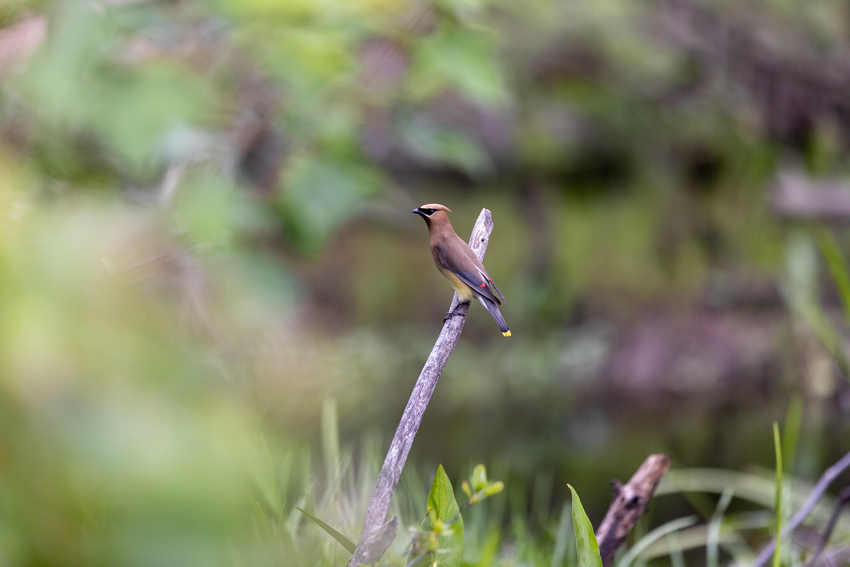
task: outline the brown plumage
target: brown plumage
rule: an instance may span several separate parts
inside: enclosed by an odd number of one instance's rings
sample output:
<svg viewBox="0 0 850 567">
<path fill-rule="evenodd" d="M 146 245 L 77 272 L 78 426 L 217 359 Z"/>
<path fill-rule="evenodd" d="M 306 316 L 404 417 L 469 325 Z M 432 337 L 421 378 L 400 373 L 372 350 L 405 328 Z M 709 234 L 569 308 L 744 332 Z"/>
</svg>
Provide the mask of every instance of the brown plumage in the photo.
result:
<svg viewBox="0 0 850 567">
<path fill-rule="evenodd" d="M 427 204 L 411 211 L 423 217 L 429 230 L 430 246 L 435 265 L 448 280 L 457 293 L 460 302 L 469 302 L 473 299 L 478 299 L 498 324 L 504 336 L 510 337 L 511 333 L 498 307 L 505 299 L 495 285 L 484 267 L 469 246 L 454 231 L 448 216 L 449 208 L 439 204 Z M 448 312 L 446 319 L 450 318 L 456 313 Z"/>
</svg>

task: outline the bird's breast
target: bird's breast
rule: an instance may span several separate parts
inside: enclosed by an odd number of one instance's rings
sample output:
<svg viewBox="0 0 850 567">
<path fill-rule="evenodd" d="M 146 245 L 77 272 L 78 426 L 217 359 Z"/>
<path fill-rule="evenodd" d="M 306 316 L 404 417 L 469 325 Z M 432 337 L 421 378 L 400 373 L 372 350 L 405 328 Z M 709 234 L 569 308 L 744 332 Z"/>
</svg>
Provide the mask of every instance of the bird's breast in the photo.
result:
<svg viewBox="0 0 850 567">
<path fill-rule="evenodd" d="M 457 293 L 458 297 L 461 302 L 471 301 L 473 299 L 474 295 L 472 288 L 465 283 L 456 275 L 442 265 L 438 265 L 437 267 L 443 275 L 447 278 L 454 289 Z"/>
</svg>

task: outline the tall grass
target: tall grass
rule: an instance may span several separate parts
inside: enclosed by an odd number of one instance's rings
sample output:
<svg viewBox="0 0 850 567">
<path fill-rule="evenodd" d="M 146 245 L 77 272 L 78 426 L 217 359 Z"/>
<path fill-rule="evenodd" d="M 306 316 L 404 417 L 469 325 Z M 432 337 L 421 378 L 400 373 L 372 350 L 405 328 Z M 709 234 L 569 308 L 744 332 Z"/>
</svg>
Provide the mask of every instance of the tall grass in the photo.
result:
<svg viewBox="0 0 850 567">
<path fill-rule="evenodd" d="M 724 565 L 748 566 L 772 533 L 780 533 L 789 510 L 797 508 L 813 487 L 787 474 L 789 442 L 783 443 L 776 426 L 774 443 L 777 459 L 777 471 L 740 472 L 715 469 L 681 469 L 670 471 L 657 490 L 656 499 L 684 499 L 686 495 L 720 496 L 714 509 L 708 516 L 694 515 L 670 519 L 654 527 L 619 552 L 616 567 L 639 565 L 703 565 L 717 567 Z M 551 475 L 541 474 L 536 481 L 544 486 L 528 487 L 508 486 L 507 493 L 486 500 L 464 512 L 464 534 L 463 565 L 483 567 L 517 565 L 556 567 L 578 566 L 571 519 L 567 502 L 551 512 Z M 356 467 L 351 450 L 339 447 L 338 435 L 332 429 L 333 403 L 325 404 L 323 448 L 326 462 L 337 462 L 322 483 L 307 480 L 297 503 L 355 541 L 382 455 L 381 443 L 363 442 Z M 394 499 L 392 513 L 400 518 L 399 532 L 382 565 L 402 565 L 410 550 L 411 529 L 422 521 L 429 479 L 434 472 L 408 465 Z M 282 532 L 295 554 L 295 565 L 342 565 L 347 558 L 344 548 L 313 523 L 287 514 Z M 804 566 L 807 550 L 780 540 L 774 565 Z M 817 527 L 828 521 L 835 501 L 827 496 L 811 512 L 809 523 Z M 839 540 L 850 540 L 850 518 L 840 518 L 833 537 Z M 447 471 L 456 486 L 464 475 Z M 529 501 L 517 494 L 538 494 Z M 692 552 L 703 549 L 702 561 Z M 262 523 L 274 523 L 274 518 L 265 518 Z M 262 507 L 263 514 L 272 508 Z"/>
</svg>

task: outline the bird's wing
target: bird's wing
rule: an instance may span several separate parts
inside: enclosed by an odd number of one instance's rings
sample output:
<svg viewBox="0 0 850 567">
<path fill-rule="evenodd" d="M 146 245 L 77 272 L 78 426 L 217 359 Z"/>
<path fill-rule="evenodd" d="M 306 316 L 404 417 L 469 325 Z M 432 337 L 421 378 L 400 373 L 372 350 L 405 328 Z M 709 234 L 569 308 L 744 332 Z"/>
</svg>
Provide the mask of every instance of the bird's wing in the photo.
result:
<svg viewBox="0 0 850 567">
<path fill-rule="evenodd" d="M 486 271 L 481 267 L 474 265 L 470 268 L 463 269 L 456 265 L 450 258 L 443 247 L 439 245 L 435 245 L 433 249 L 440 263 L 473 289 L 476 293 L 489 300 L 501 305 L 501 301 L 492 293 L 490 285 L 495 288 Z"/>
<path fill-rule="evenodd" d="M 506 300 L 500 291 L 492 280 L 488 277 L 489 283 L 492 288 L 501 299 L 502 302 L 506 302 Z"/>
</svg>

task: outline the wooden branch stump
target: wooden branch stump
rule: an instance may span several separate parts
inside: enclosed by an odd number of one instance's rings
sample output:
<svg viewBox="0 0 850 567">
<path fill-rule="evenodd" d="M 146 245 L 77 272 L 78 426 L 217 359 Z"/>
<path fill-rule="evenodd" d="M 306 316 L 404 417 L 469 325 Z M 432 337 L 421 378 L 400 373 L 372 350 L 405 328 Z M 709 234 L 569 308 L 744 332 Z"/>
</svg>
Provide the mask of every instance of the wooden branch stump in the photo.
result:
<svg viewBox="0 0 850 567">
<path fill-rule="evenodd" d="M 354 554 L 347 565 L 353 567 L 376 562 L 384 553 L 394 539 L 398 523 L 396 518 L 386 521 L 392 497 L 427 406 L 446 363 L 461 334 L 468 310 L 468 304 L 458 306 L 458 298 L 455 294 L 450 308 L 451 312 L 457 307 L 456 315 L 445 322 L 442 330 L 418 378 L 392 441 L 368 506 L 361 536 Z M 474 226 L 468 243 L 479 260 L 483 260 L 493 225 L 490 211 L 483 208 Z"/>
<path fill-rule="evenodd" d="M 603 521 L 599 527 L 596 534 L 603 565 L 607 566 L 611 564 L 616 551 L 625 541 L 627 536 L 638 520 L 646 511 L 653 494 L 658 484 L 670 467 L 672 457 L 662 454 L 656 454 L 648 457 L 625 486 L 614 480 L 614 499 Z"/>
</svg>

